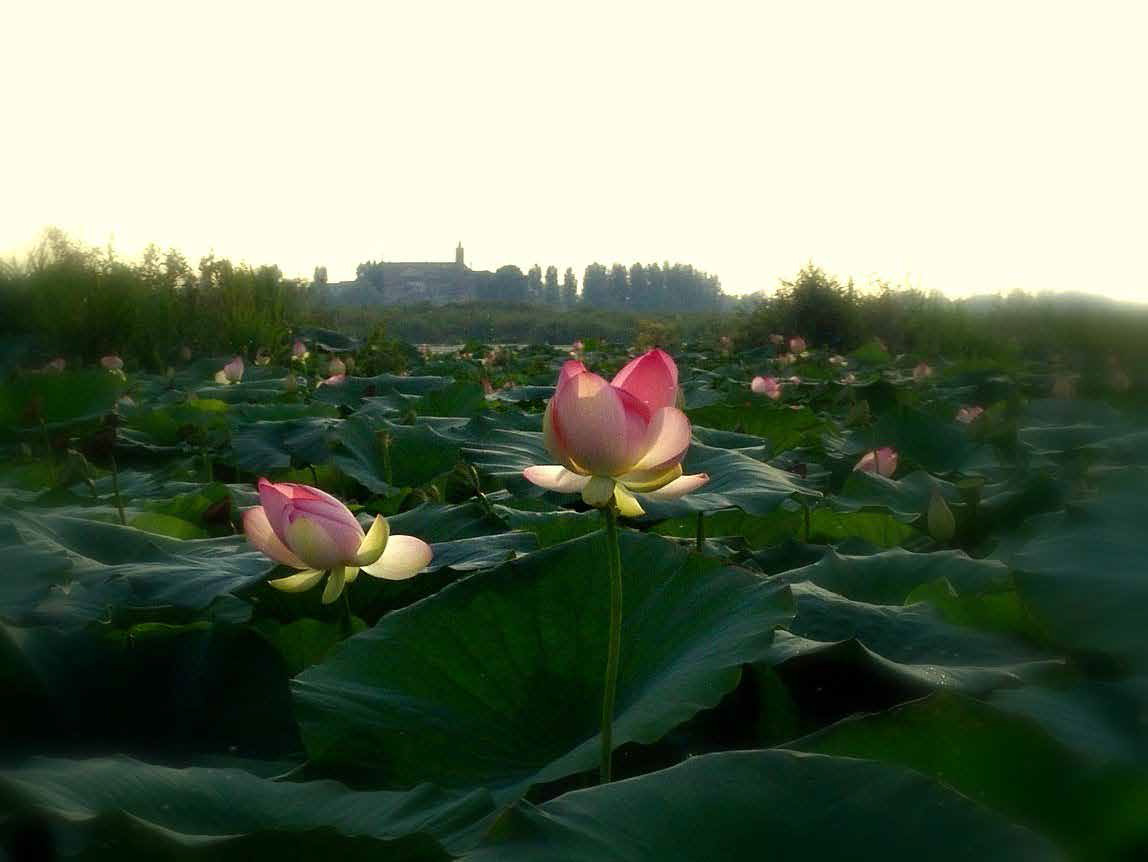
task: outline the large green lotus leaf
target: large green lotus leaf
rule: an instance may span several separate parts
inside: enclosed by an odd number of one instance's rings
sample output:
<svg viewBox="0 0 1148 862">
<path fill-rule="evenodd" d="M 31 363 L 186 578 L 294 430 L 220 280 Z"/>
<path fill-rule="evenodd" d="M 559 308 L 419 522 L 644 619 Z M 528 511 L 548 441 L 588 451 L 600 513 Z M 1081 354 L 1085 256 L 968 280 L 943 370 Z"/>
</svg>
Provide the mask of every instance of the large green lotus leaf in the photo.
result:
<svg viewBox="0 0 1148 862">
<path fill-rule="evenodd" d="M 765 439 L 773 452 L 777 453 L 800 445 L 808 439 L 813 439 L 828 426 L 825 421 L 806 407 L 795 410 L 761 396 L 751 394 L 747 388 L 728 401 L 688 411 L 690 421 L 710 428 L 757 436 Z"/>
<path fill-rule="evenodd" d="M 449 377 L 426 376 L 417 377 L 388 374 L 383 374 L 373 377 L 355 377 L 349 376 L 340 384 L 320 387 L 314 391 L 314 400 L 323 403 L 350 406 L 359 404 L 363 398 L 394 393 L 402 395 L 424 395 L 449 385 L 452 381 Z"/>
<path fill-rule="evenodd" d="M 459 448 L 456 444 L 434 428 L 422 423 L 412 426 L 395 424 L 384 419 L 359 414 L 341 423 L 334 435 L 334 453 L 331 460 L 336 467 L 372 492 L 385 494 L 396 488 L 422 486 L 450 470 L 459 462 Z"/>
<path fill-rule="evenodd" d="M 55 559 L 68 559 L 71 564 L 61 567 L 72 587 L 67 593 L 55 592 L 44 613 L 67 615 L 70 604 L 102 603 L 107 607 L 129 608 L 171 606 L 196 610 L 205 608 L 218 597 L 259 583 L 275 564 L 239 536 L 182 541 L 115 524 L 57 515 L 0 510 L 0 519 L 10 524 L 20 535 L 22 542 L 40 551 L 55 552 Z"/>
<path fill-rule="evenodd" d="M 37 824 L 69 858 L 106 860 L 127 858 L 256 860 L 331 858 L 358 860 L 446 860 L 454 857 L 446 848 L 470 842 L 469 832 L 494 809 L 490 797 L 479 790 L 468 794 L 449 793 L 424 785 L 409 792 L 355 791 L 333 781 L 284 782 L 261 778 L 239 769 L 201 768 L 176 769 L 120 757 L 83 760 L 35 759 L 22 767 L 0 773 L 0 798 L 9 813 L 8 839 L 19 825 Z"/>
<path fill-rule="evenodd" d="M 426 503 L 387 518 L 392 533 L 414 535 L 428 542 L 446 542 L 462 539 L 478 538 L 504 531 L 507 527 L 497 516 L 478 502 L 473 500 L 462 504 L 448 504 Z"/>
<path fill-rule="evenodd" d="M 934 777 L 1013 821 L 1037 830 L 1055 840 L 1075 858 L 1115 859 L 1132 858 L 1148 847 L 1148 820 L 1131 815 L 1148 797 L 1148 779 L 1142 774 L 1120 773 L 1097 767 L 1074 755 L 1032 721 L 1007 714 L 982 703 L 958 695 L 942 693 L 882 714 L 848 719 L 792 745 L 801 750 L 841 756 L 868 758 L 905 766 Z"/>
<path fill-rule="evenodd" d="M 511 529 L 528 531 L 536 535 L 542 547 L 547 547 L 591 533 L 602 528 L 602 513 L 597 509 L 581 512 L 562 509 L 554 511 L 529 511 L 502 505 L 495 505 L 494 511 Z"/>
<path fill-rule="evenodd" d="M 232 435 L 233 463 L 241 469 L 260 474 L 286 469 L 302 464 L 324 464 L 330 459 L 330 444 L 342 424 L 341 420 L 321 417 L 295 419 L 258 421 L 235 425 Z"/>
<path fill-rule="evenodd" d="M 988 633 L 946 622 L 936 610 L 924 603 L 900 607 L 853 601 L 809 582 L 791 584 L 797 610 L 795 618 L 788 628 L 793 633 L 814 641 L 829 642 L 856 639 L 881 656 L 906 664 L 964 665 L 1001 666 L 1029 662 L 1048 657 L 1021 639 Z"/>
<path fill-rule="evenodd" d="M 346 641 L 327 661 L 294 679 L 297 712 L 310 759 L 322 764 L 378 768 L 390 784 L 405 787 L 426 779 L 445 786 L 488 786 L 511 798 L 529 786 L 594 768 L 598 758 L 601 691 L 607 634 L 609 594 L 605 543 L 600 533 L 568 542 L 458 582 L 426 600 L 385 616 L 374 628 Z M 738 683 L 741 666 L 766 655 L 774 627 L 790 615 L 788 593 L 754 576 L 679 549 L 657 537 L 622 533 L 625 606 L 614 743 L 653 742 L 698 711 L 713 706 Z"/>
<path fill-rule="evenodd" d="M 41 539 L 28 540 L 10 523 L 0 521 L 0 556 L 4 561 L 0 576 L 0 620 L 16 623 L 27 618 L 48 596 L 55 587 L 67 583 L 72 566 L 71 558 L 63 549 L 51 542 Z"/>
<path fill-rule="evenodd" d="M 476 383 L 465 381 L 458 381 L 424 395 L 414 405 L 419 415 L 426 416 L 459 417 L 471 417 L 489 408 L 482 387 Z"/>
<path fill-rule="evenodd" d="M 876 605 L 900 605 L 920 586 L 945 578 L 963 595 L 977 595 L 1008 592 L 1014 586 L 1006 566 L 997 561 L 974 559 L 959 551 L 942 551 L 926 554 L 914 553 L 901 549 L 891 549 L 880 553 L 864 556 L 850 556 L 831 551 L 813 564 L 775 576 L 776 582 L 793 584 L 808 581 L 845 598 Z"/>
<path fill-rule="evenodd" d="M 877 547 L 896 547 L 918 532 L 884 512 L 837 512 L 821 507 L 809 511 L 809 536 L 806 536 L 805 514 L 799 506 L 789 501 L 766 516 L 751 515 L 737 509 L 729 509 L 704 515 L 704 529 L 707 536 L 729 537 L 740 536 L 754 549 L 780 544 L 789 539 L 800 539 L 815 543 L 834 543 L 852 539 L 863 540 Z M 697 515 L 669 519 L 658 524 L 654 529 L 658 534 L 679 537 L 697 535 Z"/>
<path fill-rule="evenodd" d="M 1148 519 L 1148 469 L 1127 468 L 1104 477 L 1095 498 L 1070 507 L 1066 512 L 1040 516 L 1029 521 L 1032 538 L 1007 560 L 1017 572 L 1016 579 L 1022 597 L 1047 626 L 1053 638 L 1069 648 L 1105 653 L 1134 663 L 1141 672 L 1148 664 L 1148 640 L 1145 636 L 1143 608 L 1148 607 L 1148 547 L 1143 538 Z"/>
<path fill-rule="evenodd" d="M 932 472 L 944 474 L 958 470 L 970 459 L 976 447 L 963 426 L 952 421 L 946 421 L 912 408 L 900 407 L 884 414 L 878 422 L 873 433 L 879 446 L 891 446 L 897 450 L 902 458 L 913 462 Z"/>
<path fill-rule="evenodd" d="M 936 782 L 908 770 L 868 761 L 772 750 L 717 753 L 693 758 L 673 768 L 624 781 L 568 794 L 537 807 L 521 802 L 500 817 L 478 849 L 463 858 L 468 862 L 559 860 L 563 862 L 632 862 L 655 859 L 682 862 L 773 859 L 816 860 L 899 860 L 1032 862 L 1060 857 L 1044 839 L 1009 822 Z"/>
<path fill-rule="evenodd" d="M 26 374 L 8 382 L 0 383 L 0 430 L 6 435 L 20 428 L 39 433 L 41 419 L 51 427 L 97 418 L 110 412 L 126 385 L 120 377 L 103 370 L 86 370 L 56 374 L 44 373 Z"/>
<path fill-rule="evenodd" d="M 693 437 L 696 441 L 708 446 L 730 449 L 735 449 L 760 460 L 766 460 L 769 455 L 769 447 L 764 439 L 753 435 L 718 429 L 709 428 L 693 423 L 692 428 Z"/>
<path fill-rule="evenodd" d="M 830 504 L 839 511 L 857 511 L 869 508 L 886 509 L 903 519 L 909 521 L 914 520 L 926 512 L 934 489 L 939 490 L 946 501 L 951 504 L 961 502 L 960 492 L 955 484 L 937 479 L 924 471 L 916 471 L 898 480 L 865 471 L 855 470 L 849 473 L 840 494 L 829 498 Z"/>
</svg>

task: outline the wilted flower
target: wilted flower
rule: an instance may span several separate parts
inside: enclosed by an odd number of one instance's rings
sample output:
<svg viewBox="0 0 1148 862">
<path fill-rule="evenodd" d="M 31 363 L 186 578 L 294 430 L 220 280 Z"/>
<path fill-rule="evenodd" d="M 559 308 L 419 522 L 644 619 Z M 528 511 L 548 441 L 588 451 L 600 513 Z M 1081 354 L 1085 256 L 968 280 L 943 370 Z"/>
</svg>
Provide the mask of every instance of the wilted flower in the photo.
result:
<svg viewBox="0 0 1148 862">
<path fill-rule="evenodd" d="M 100 363 L 103 368 L 110 371 L 122 371 L 124 363 L 122 359 L 117 355 L 111 354 L 113 355 L 107 355 L 101 358 Z"/>
<path fill-rule="evenodd" d="M 631 361 L 609 382 L 587 370 L 581 361 L 569 360 L 562 367 L 554 394 L 544 413 L 543 429 L 546 448 L 560 464 L 529 467 L 523 472 L 526 479 L 548 490 L 570 493 L 580 491 L 586 504 L 602 508 L 616 503 L 619 513 L 630 517 L 644 514 L 633 493 L 647 494 L 651 499 L 672 499 L 693 491 L 709 480 L 707 474 L 682 475 L 681 462 L 691 441 L 690 420 L 675 406 L 678 396 L 678 372 L 672 357 L 656 348 Z"/>
<path fill-rule="evenodd" d="M 799 354 L 805 352 L 807 346 L 805 340 L 799 336 L 794 336 L 789 339 L 789 349 L 792 354 Z"/>
<path fill-rule="evenodd" d="M 242 379 L 245 368 L 243 358 L 237 355 L 220 370 L 215 374 L 214 379 L 217 384 L 225 385 L 239 383 Z"/>
<path fill-rule="evenodd" d="M 920 382 L 933 374 L 933 370 L 926 362 L 922 361 L 913 369 L 913 380 Z"/>
<path fill-rule="evenodd" d="M 955 418 L 957 422 L 965 424 L 970 424 L 984 413 L 984 408 L 980 406 L 972 406 L 968 407 L 962 407 L 958 410 Z"/>
<path fill-rule="evenodd" d="M 309 357 L 309 352 L 304 341 L 300 339 L 296 339 L 292 346 L 292 360 L 302 361 Z"/>
<path fill-rule="evenodd" d="M 64 371 L 67 365 L 66 360 L 62 357 L 57 357 L 46 363 L 42 370 L 51 373 L 59 373 Z"/>
<path fill-rule="evenodd" d="M 751 391 L 757 394 L 764 395 L 773 400 L 780 398 L 781 392 L 781 386 L 775 378 L 768 376 L 755 376 L 751 383 Z"/>
<path fill-rule="evenodd" d="M 385 519 L 378 515 L 367 532 L 342 502 L 317 488 L 293 483 L 273 483 L 261 477 L 258 484 L 261 505 L 244 511 L 243 520 L 247 539 L 271 559 L 301 571 L 296 574 L 270 581 L 271 586 L 290 592 L 300 592 L 315 586 L 326 573 L 331 573 L 321 598 L 324 603 L 330 604 L 340 596 L 346 583 L 354 581 L 361 570 L 375 577 L 391 580 L 406 579 L 418 573 L 429 563 L 433 555 L 430 546 L 415 537 L 399 535 L 391 536 Z"/>
<path fill-rule="evenodd" d="M 857 471 L 875 473 L 890 478 L 896 471 L 898 462 L 898 454 L 896 450 L 890 447 L 883 447 L 873 451 L 867 452 L 857 463 L 853 469 Z"/>
</svg>

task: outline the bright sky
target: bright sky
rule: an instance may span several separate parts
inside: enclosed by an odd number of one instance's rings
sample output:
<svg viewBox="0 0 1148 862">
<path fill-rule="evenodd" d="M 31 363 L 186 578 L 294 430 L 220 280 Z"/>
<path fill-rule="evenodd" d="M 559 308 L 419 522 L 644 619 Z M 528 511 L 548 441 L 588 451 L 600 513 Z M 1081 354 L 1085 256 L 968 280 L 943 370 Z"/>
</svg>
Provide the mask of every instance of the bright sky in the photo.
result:
<svg viewBox="0 0 1148 862">
<path fill-rule="evenodd" d="M 729 293 L 769 289 L 810 259 L 839 276 L 883 277 L 957 295 L 1008 290 L 1079 290 L 1148 301 L 1148 50 L 1148 2 L 928 2 L 539 2 L 272 3 L 268 2 L 11 3 L 4 15 L 0 143 L 0 255 L 25 250 L 47 224 L 134 256 L 150 241 L 198 256 L 208 251 L 309 276 L 316 264 L 327 264 L 332 280 L 350 277 L 362 259 L 448 260 L 461 239 L 472 267 L 552 265 L 581 272 L 588 262 L 682 261 L 717 274 Z"/>
</svg>

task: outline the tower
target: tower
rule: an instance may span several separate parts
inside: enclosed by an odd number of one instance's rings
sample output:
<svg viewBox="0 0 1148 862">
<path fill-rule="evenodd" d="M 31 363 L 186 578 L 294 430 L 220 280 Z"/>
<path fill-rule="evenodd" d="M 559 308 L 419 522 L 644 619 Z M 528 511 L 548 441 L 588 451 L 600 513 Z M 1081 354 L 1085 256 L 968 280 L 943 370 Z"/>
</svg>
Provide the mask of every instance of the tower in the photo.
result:
<svg viewBox="0 0 1148 862">
<path fill-rule="evenodd" d="M 455 260 L 456 265 L 465 266 L 464 259 L 464 252 L 461 240 L 456 247 Z"/>
</svg>

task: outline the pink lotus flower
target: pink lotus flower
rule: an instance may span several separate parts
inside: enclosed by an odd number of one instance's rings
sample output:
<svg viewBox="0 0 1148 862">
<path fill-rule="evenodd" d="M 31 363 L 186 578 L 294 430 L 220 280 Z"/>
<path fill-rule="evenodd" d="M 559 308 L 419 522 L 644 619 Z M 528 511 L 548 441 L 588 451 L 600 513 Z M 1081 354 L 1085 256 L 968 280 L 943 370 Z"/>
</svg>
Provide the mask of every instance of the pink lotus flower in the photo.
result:
<svg viewBox="0 0 1148 862">
<path fill-rule="evenodd" d="M 244 528 L 248 541 L 273 560 L 299 570 L 296 574 L 270 581 L 271 587 L 290 592 L 300 592 L 315 586 L 327 572 L 331 573 L 321 599 L 327 605 L 340 597 L 346 583 L 354 581 L 361 570 L 374 577 L 400 581 L 418 574 L 430 561 L 434 553 L 426 543 L 414 537 L 390 534 L 386 520 L 378 515 L 367 532 L 342 502 L 317 488 L 294 483 L 274 483 L 262 478 L 258 482 L 261 505 L 247 510 L 243 515 Z"/>
<path fill-rule="evenodd" d="M 857 463 L 853 469 L 857 471 L 876 473 L 882 476 L 890 477 L 895 473 L 898 463 L 898 454 L 896 450 L 890 447 L 883 447 L 873 451 L 867 452 Z"/>
<path fill-rule="evenodd" d="M 344 384 L 346 378 L 346 374 L 335 374 L 318 382 L 316 388 L 326 385 L 327 386 L 332 386 Z"/>
<path fill-rule="evenodd" d="M 587 505 L 603 507 L 615 504 L 621 514 L 633 517 L 644 513 L 633 493 L 642 493 L 653 499 L 673 499 L 695 490 L 709 480 L 707 474 L 683 475 L 681 463 L 692 439 L 689 419 L 675 406 L 678 395 L 678 372 L 672 357 L 656 348 L 627 363 L 610 382 L 587 370 L 581 361 L 568 360 L 561 369 L 554 396 L 548 404 L 543 421 L 544 441 L 549 452 L 560 464 L 526 468 L 524 477 L 542 488 L 567 493 L 580 492 Z"/>
<path fill-rule="evenodd" d="M 220 370 L 214 375 L 214 380 L 217 384 L 224 385 L 239 383 L 242 379 L 245 368 L 243 358 L 237 355 Z"/>
<path fill-rule="evenodd" d="M 919 382 L 933 375 L 933 370 L 926 362 L 922 361 L 913 369 L 913 379 Z"/>
<path fill-rule="evenodd" d="M 292 360 L 302 361 L 306 359 L 309 355 L 306 345 L 301 339 L 296 339 L 292 346 Z"/>
<path fill-rule="evenodd" d="M 801 336 L 795 336 L 789 339 L 789 349 L 792 354 L 802 354 L 806 349 L 806 342 Z"/>
<path fill-rule="evenodd" d="M 345 375 L 347 368 L 345 363 L 337 357 L 332 356 L 329 361 L 327 367 L 328 375 L 332 377 L 334 376 Z"/>
<path fill-rule="evenodd" d="M 781 395 L 781 386 L 775 378 L 767 376 L 755 376 L 751 383 L 751 391 L 757 394 L 762 394 L 773 400 L 777 400 Z"/>
<path fill-rule="evenodd" d="M 122 359 L 117 355 L 107 355 L 101 358 L 100 363 L 103 368 L 110 371 L 122 371 L 124 363 Z"/>
<path fill-rule="evenodd" d="M 67 365 L 66 360 L 62 357 L 57 357 L 45 364 L 43 371 L 51 373 L 59 373 L 64 371 Z"/>
<path fill-rule="evenodd" d="M 980 406 L 973 406 L 969 407 L 961 407 L 958 411 L 955 418 L 957 422 L 965 424 L 970 424 L 984 413 L 984 408 Z"/>
</svg>

